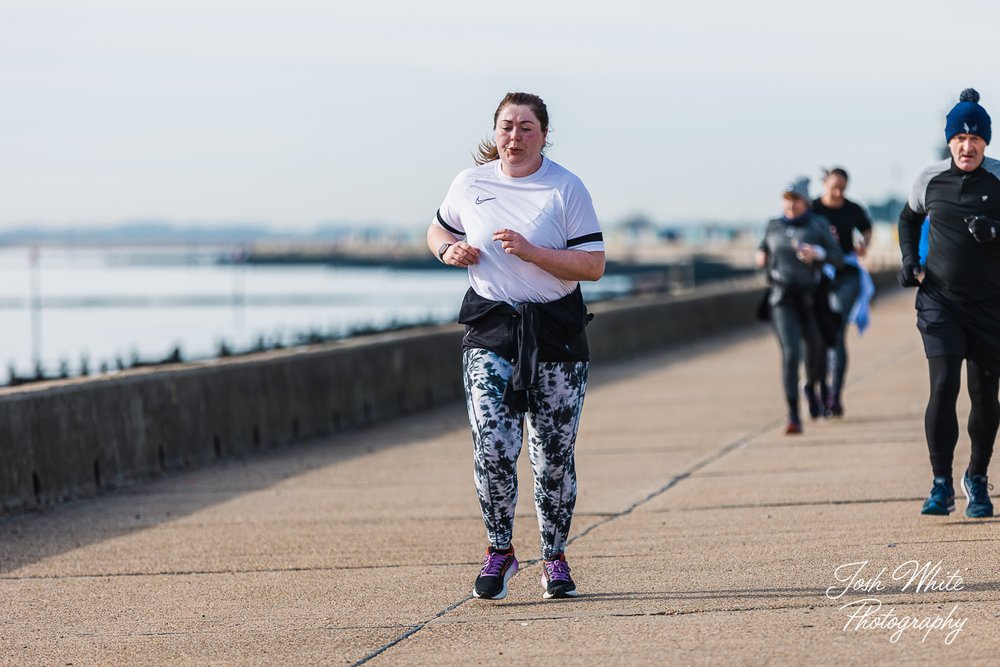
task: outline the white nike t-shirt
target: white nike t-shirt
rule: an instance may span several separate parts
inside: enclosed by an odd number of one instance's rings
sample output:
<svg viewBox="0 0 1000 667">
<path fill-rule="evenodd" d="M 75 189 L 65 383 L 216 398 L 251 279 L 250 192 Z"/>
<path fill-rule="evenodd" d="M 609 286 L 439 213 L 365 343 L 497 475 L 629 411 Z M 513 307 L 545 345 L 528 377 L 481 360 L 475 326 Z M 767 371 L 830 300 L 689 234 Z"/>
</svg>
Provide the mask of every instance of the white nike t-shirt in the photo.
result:
<svg viewBox="0 0 1000 667">
<path fill-rule="evenodd" d="M 581 180 L 563 167 L 543 156 L 542 166 L 528 177 L 514 178 L 502 173 L 500 159 L 464 170 L 453 181 L 433 222 L 480 250 L 478 263 L 469 267 L 470 285 L 481 297 L 513 304 L 524 302 L 541 303 L 557 300 L 573 291 L 578 282 L 562 280 L 534 265 L 504 252 L 499 241 L 492 241 L 494 231 L 507 228 L 518 232 L 530 243 L 545 248 L 590 251 L 605 251 L 603 238 L 591 197 Z"/>
</svg>

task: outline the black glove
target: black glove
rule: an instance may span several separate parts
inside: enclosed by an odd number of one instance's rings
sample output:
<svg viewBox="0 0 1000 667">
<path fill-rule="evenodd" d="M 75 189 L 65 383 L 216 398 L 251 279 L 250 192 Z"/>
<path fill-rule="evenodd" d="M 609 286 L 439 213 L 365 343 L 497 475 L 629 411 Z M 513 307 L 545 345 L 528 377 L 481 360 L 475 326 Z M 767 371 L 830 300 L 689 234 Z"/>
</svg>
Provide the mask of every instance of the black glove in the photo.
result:
<svg viewBox="0 0 1000 667">
<path fill-rule="evenodd" d="M 911 260 L 904 260 L 903 264 L 897 274 L 897 281 L 901 287 L 918 287 L 920 284 L 918 277 L 922 270 L 920 264 Z"/>
<path fill-rule="evenodd" d="M 987 217 L 976 215 L 965 217 L 964 220 L 968 226 L 969 231 L 976 241 L 981 243 L 985 243 L 993 241 L 997 239 L 1000 228 L 1000 223 Z"/>
</svg>

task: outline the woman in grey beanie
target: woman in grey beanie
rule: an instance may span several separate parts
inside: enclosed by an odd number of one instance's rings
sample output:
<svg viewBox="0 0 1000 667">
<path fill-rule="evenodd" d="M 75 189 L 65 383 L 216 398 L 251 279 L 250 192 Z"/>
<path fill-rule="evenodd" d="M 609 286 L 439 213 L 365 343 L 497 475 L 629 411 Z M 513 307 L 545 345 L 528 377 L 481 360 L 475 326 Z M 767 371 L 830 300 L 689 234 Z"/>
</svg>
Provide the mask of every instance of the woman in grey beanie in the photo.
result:
<svg viewBox="0 0 1000 667">
<path fill-rule="evenodd" d="M 822 383 L 825 372 L 825 349 L 816 315 L 815 294 L 820 282 L 822 264 L 827 261 L 839 269 L 843 263 L 843 255 L 838 242 L 834 239 L 827 220 L 813 214 L 808 189 L 808 177 L 798 177 L 786 186 L 783 195 L 783 216 L 770 220 L 757 254 L 757 266 L 767 269 L 767 278 L 770 288 L 768 299 L 771 309 L 771 319 L 782 351 L 782 376 L 788 414 L 785 435 L 802 433 L 802 423 L 799 413 L 799 367 L 802 361 L 802 347 L 805 351 L 807 383 L 806 389 L 811 415 L 818 416 L 819 412 L 812 407 L 819 404 L 819 397 L 811 394 L 812 388 Z"/>
</svg>

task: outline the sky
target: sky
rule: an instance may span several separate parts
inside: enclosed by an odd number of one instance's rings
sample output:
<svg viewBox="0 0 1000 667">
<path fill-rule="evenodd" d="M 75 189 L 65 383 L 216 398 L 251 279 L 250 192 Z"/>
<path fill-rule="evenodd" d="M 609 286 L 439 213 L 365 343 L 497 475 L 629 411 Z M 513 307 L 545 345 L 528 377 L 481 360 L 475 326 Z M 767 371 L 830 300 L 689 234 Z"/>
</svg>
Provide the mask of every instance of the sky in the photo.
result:
<svg viewBox="0 0 1000 667">
<path fill-rule="evenodd" d="M 507 90 L 531 91 L 546 99 L 551 121 L 549 156 L 583 178 L 607 227 L 639 214 L 659 223 L 764 221 L 779 212 L 782 186 L 798 174 L 810 176 L 817 195 L 822 167 L 842 165 L 852 174 L 848 196 L 864 203 L 906 194 L 920 170 L 940 155 L 945 115 L 965 86 L 979 89 L 984 107 L 1000 120 L 1000 75 L 988 39 L 1000 21 L 1000 2 L 972 0 L 953 6 L 925 0 L 875 0 L 808 3 L 787 0 L 666 2 L 565 0 L 501 3 L 449 0 L 339 2 L 331 0 L 3 0 L 0 9 L 0 227 L 87 228 L 154 219 L 182 226 L 257 224 L 301 233 L 328 224 L 426 228 L 455 174 L 470 165 L 477 142 L 492 135 L 492 115 Z"/>
</svg>

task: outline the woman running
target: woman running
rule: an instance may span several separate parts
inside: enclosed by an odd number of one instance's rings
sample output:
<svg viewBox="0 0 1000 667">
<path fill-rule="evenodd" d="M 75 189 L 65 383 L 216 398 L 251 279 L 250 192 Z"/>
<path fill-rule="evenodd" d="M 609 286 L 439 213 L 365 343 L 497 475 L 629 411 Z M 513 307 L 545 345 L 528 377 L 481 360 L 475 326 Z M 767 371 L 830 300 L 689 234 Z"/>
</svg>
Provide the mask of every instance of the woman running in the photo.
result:
<svg viewBox="0 0 1000 667">
<path fill-rule="evenodd" d="M 783 382 L 788 412 L 785 435 L 802 434 L 802 422 L 799 415 L 799 366 L 802 360 L 801 347 L 805 346 L 806 376 L 805 391 L 811 414 L 818 416 L 820 398 L 813 389 L 824 382 L 826 352 L 816 315 L 815 294 L 820 281 L 822 264 L 827 261 L 839 269 L 843 264 L 843 256 L 839 245 L 832 235 L 829 222 L 812 212 L 808 189 L 808 178 L 801 177 L 786 185 L 783 197 L 783 216 L 769 221 L 757 254 L 757 266 L 767 268 L 767 279 L 771 287 L 768 299 L 771 309 L 771 319 L 781 347 Z"/>
<path fill-rule="evenodd" d="M 458 320 L 467 326 L 463 344 L 464 384 L 473 438 L 474 478 L 489 543 L 472 595 L 478 598 L 500 600 L 507 595 L 509 581 L 519 568 L 511 542 L 517 493 L 516 461 L 522 447 L 522 425 L 527 421 L 529 455 L 534 473 L 534 499 L 540 528 L 543 599 L 571 597 L 578 595 L 564 553 L 576 499 L 574 448 L 586 387 L 590 356 L 585 329 L 589 319 L 579 285 L 580 280 L 596 281 L 603 276 L 605 264 L 603 237 L 590 195 L 579 178 L 544 155 L 550 118 L 543 100 L 529 93 L 507 93 L 493 115 L 494 141 L 481 143 L 476 166 L 462 171 L 454 180 L 427 233 L 428 246 L 443 264 L 468 269 L 470 284 Z"/>
</svg>

